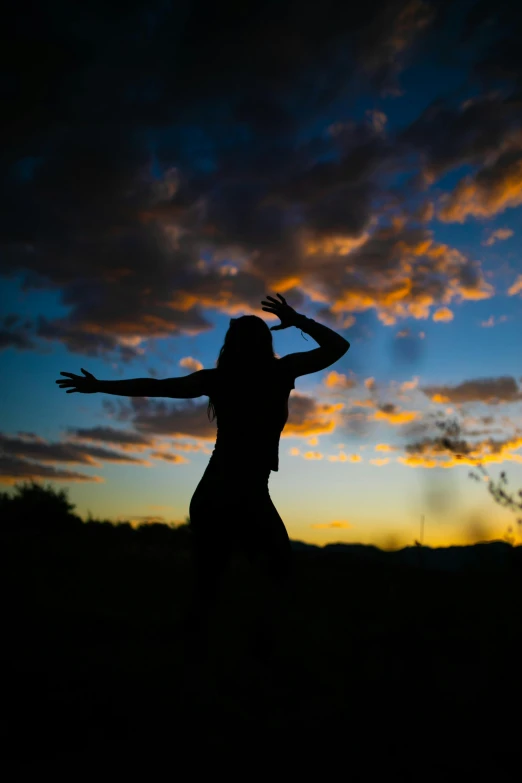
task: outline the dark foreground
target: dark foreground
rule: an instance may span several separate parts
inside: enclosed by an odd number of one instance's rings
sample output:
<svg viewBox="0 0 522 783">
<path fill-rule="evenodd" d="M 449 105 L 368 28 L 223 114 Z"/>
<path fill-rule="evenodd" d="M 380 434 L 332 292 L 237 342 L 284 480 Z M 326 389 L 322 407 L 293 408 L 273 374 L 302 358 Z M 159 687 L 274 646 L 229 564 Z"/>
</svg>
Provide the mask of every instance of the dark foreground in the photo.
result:
<svg viewBox="0 0 522 783">
<path fill-rule="evenodd" d="M 490 780 L 517 780 L 514 764 L 519 761 L 522 647 L 520 558 L 498 568 L 445 572 L 409 566 L 366 562 L 345 554 L 296 552 L 296 590 L 292 613 L 280 631 L 277 653 L 270 666 L 254 658 L 247 647 L 247 622 L 259 585 L 239 558 L 227 574 L 207 665 L 197 665 L 187 659 L 180 624 L 190 578 L 190 562 L 186 552 L 139 545 L 131 551 L 120 548 L 115 536 L 100 540 L 76 533 L 68 538 L 9 537 L 2 543 L 7 586 L 4 620 L 4 713 L 6 719 L 4 765 L 10 779 L 66 773 L 69 780 L 77 780 L 88 770 L 116 779 L 140 768 L 147 770 L 146 780 L 200 773 L 223 762 L 243 770 L 244 779 L 255 778 L 266 763 L 275 774 L 285 759 L 295 771 L 319 756 L 324 771 L 330 763 L 342 778 L 372 780 L 376 774 L 422 781 L 443 776 L 469 780 L 485 773 Z"/>
</svg>

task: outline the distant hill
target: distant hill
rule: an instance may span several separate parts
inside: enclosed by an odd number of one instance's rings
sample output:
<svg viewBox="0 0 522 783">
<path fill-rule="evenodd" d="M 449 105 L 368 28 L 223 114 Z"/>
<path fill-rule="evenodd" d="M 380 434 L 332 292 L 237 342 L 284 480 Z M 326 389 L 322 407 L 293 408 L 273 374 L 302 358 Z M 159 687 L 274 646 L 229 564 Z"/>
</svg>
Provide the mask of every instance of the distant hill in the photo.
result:
<svg viewBox="0 0 522 783">
<path fill-rule="evenodd" d="M 398 550 L 386 551 L 372 545 L 336 543 L 328 544 L 322 547 L 300 541 L 291 541 L 292 549 L 297 552 L 307 552 L 321 558 L 338 557 L 387 565 L 419 567 L 431 570 L 457 571 L 470 568 L 487 568 L 496 569 L 511 565 L 514 559 L 518 560 L 522 573 L 522 545 L 513 546 L 503 541 L 482 542 L 473 545 L 444 547 L 438 548 L 411 546 Z"/>
</svg>

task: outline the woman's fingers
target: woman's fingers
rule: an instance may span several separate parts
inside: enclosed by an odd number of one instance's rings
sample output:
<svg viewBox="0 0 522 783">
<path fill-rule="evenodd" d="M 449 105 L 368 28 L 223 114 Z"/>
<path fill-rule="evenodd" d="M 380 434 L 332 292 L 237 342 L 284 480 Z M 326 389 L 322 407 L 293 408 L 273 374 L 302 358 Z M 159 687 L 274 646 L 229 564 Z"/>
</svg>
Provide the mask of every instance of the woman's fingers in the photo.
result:
<svg viewBox="0 0 522 783">
<path fill-rule="evenodd" d="M 64 372 L 60 372 L 60 374 L 71 378 L 75 378 L 80 377 L 72 373 Z"/>
</svg>

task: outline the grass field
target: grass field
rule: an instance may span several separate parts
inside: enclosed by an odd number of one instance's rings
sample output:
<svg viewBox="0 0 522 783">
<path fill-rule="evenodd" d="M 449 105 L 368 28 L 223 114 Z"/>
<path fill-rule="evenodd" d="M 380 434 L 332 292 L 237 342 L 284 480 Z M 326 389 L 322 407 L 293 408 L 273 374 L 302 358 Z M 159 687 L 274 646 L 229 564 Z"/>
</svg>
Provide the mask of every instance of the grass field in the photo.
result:
<svg viewBox="0 0 522 783">
<path fill-rule="evenodd" d="M 449 765 L 476 774 L 487 769 L 500 780 L 515 758 L 520 735 L 520 670 L 522 647 L 520 556 L 508 567 L 450 572 L 365 562 L 355 555 L 296 552 L 294 588 L 289 612 L 279 628 L 275 661 L 271 666 L 252 657 L 248 643 L 252 609 L 261 598 L 261 587 L 240 557 L 234 559 L 226 575 L 206 663 L 196 664 L 186 657 L 181 622 L 191 579 L 191 563 L 187 549 L 137 544 L 123 546 L 117 532 L 100 528 L 94 537 L 84 529 L 65 536 L 8 535 L 3 542 L 4 570 L 7 577 L 4 708 L 7 716 L 7 758 L 20 770 L 26 765 L 79 764 L 104 755 L 135 763 L 138 757 L 159 760 L 175 751 L 176 763 L 201 763 L 226 752 L 241 754 L 297 754 L 297 760 L 321 748 L 346 755 L 347 770 L 379 768 L 412 774 L 420 769 L 442 773 Z"/>
</svg>

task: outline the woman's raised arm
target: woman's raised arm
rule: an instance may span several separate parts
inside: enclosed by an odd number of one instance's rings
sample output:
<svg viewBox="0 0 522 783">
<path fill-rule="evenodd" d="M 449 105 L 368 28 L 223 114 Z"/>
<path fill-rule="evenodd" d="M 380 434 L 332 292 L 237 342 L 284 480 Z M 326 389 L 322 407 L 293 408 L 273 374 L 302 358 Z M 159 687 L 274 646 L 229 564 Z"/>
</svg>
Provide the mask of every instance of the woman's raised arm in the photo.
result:
<svg viewBox="0 0 522 783">
<path fill-rule="evenodd" d="M 277 294 L 279 301 L 269 295 L 261 303 L 264 311 L 277 315 L 282 323 L 271 327 L 271 331 L 277 331 L 291 326 L 295 326 L 313 337 L 320 347 L 310 351 L 289 354 L 280 359 L 288 368 L 290 374 L 293 378 L 325 369 L 337 361 L 348 351 L 350 344 L 344 337 L 328 327 L 313 320 L 295 311 L 281 294 Z"/>
<path fill-rule="evenodd" d="M 342 358 L 350 348 L 350 343 L 344 337 L 325 325 L 299 314 L 295 320 L 294 325 L 314 338 L 320 347 L 309 351 L 293 353 L 283 356 L 281 360 L 289 367 L 290 373 L 294 378 L 299 376 L 324 370 Z"/>
</svg>

